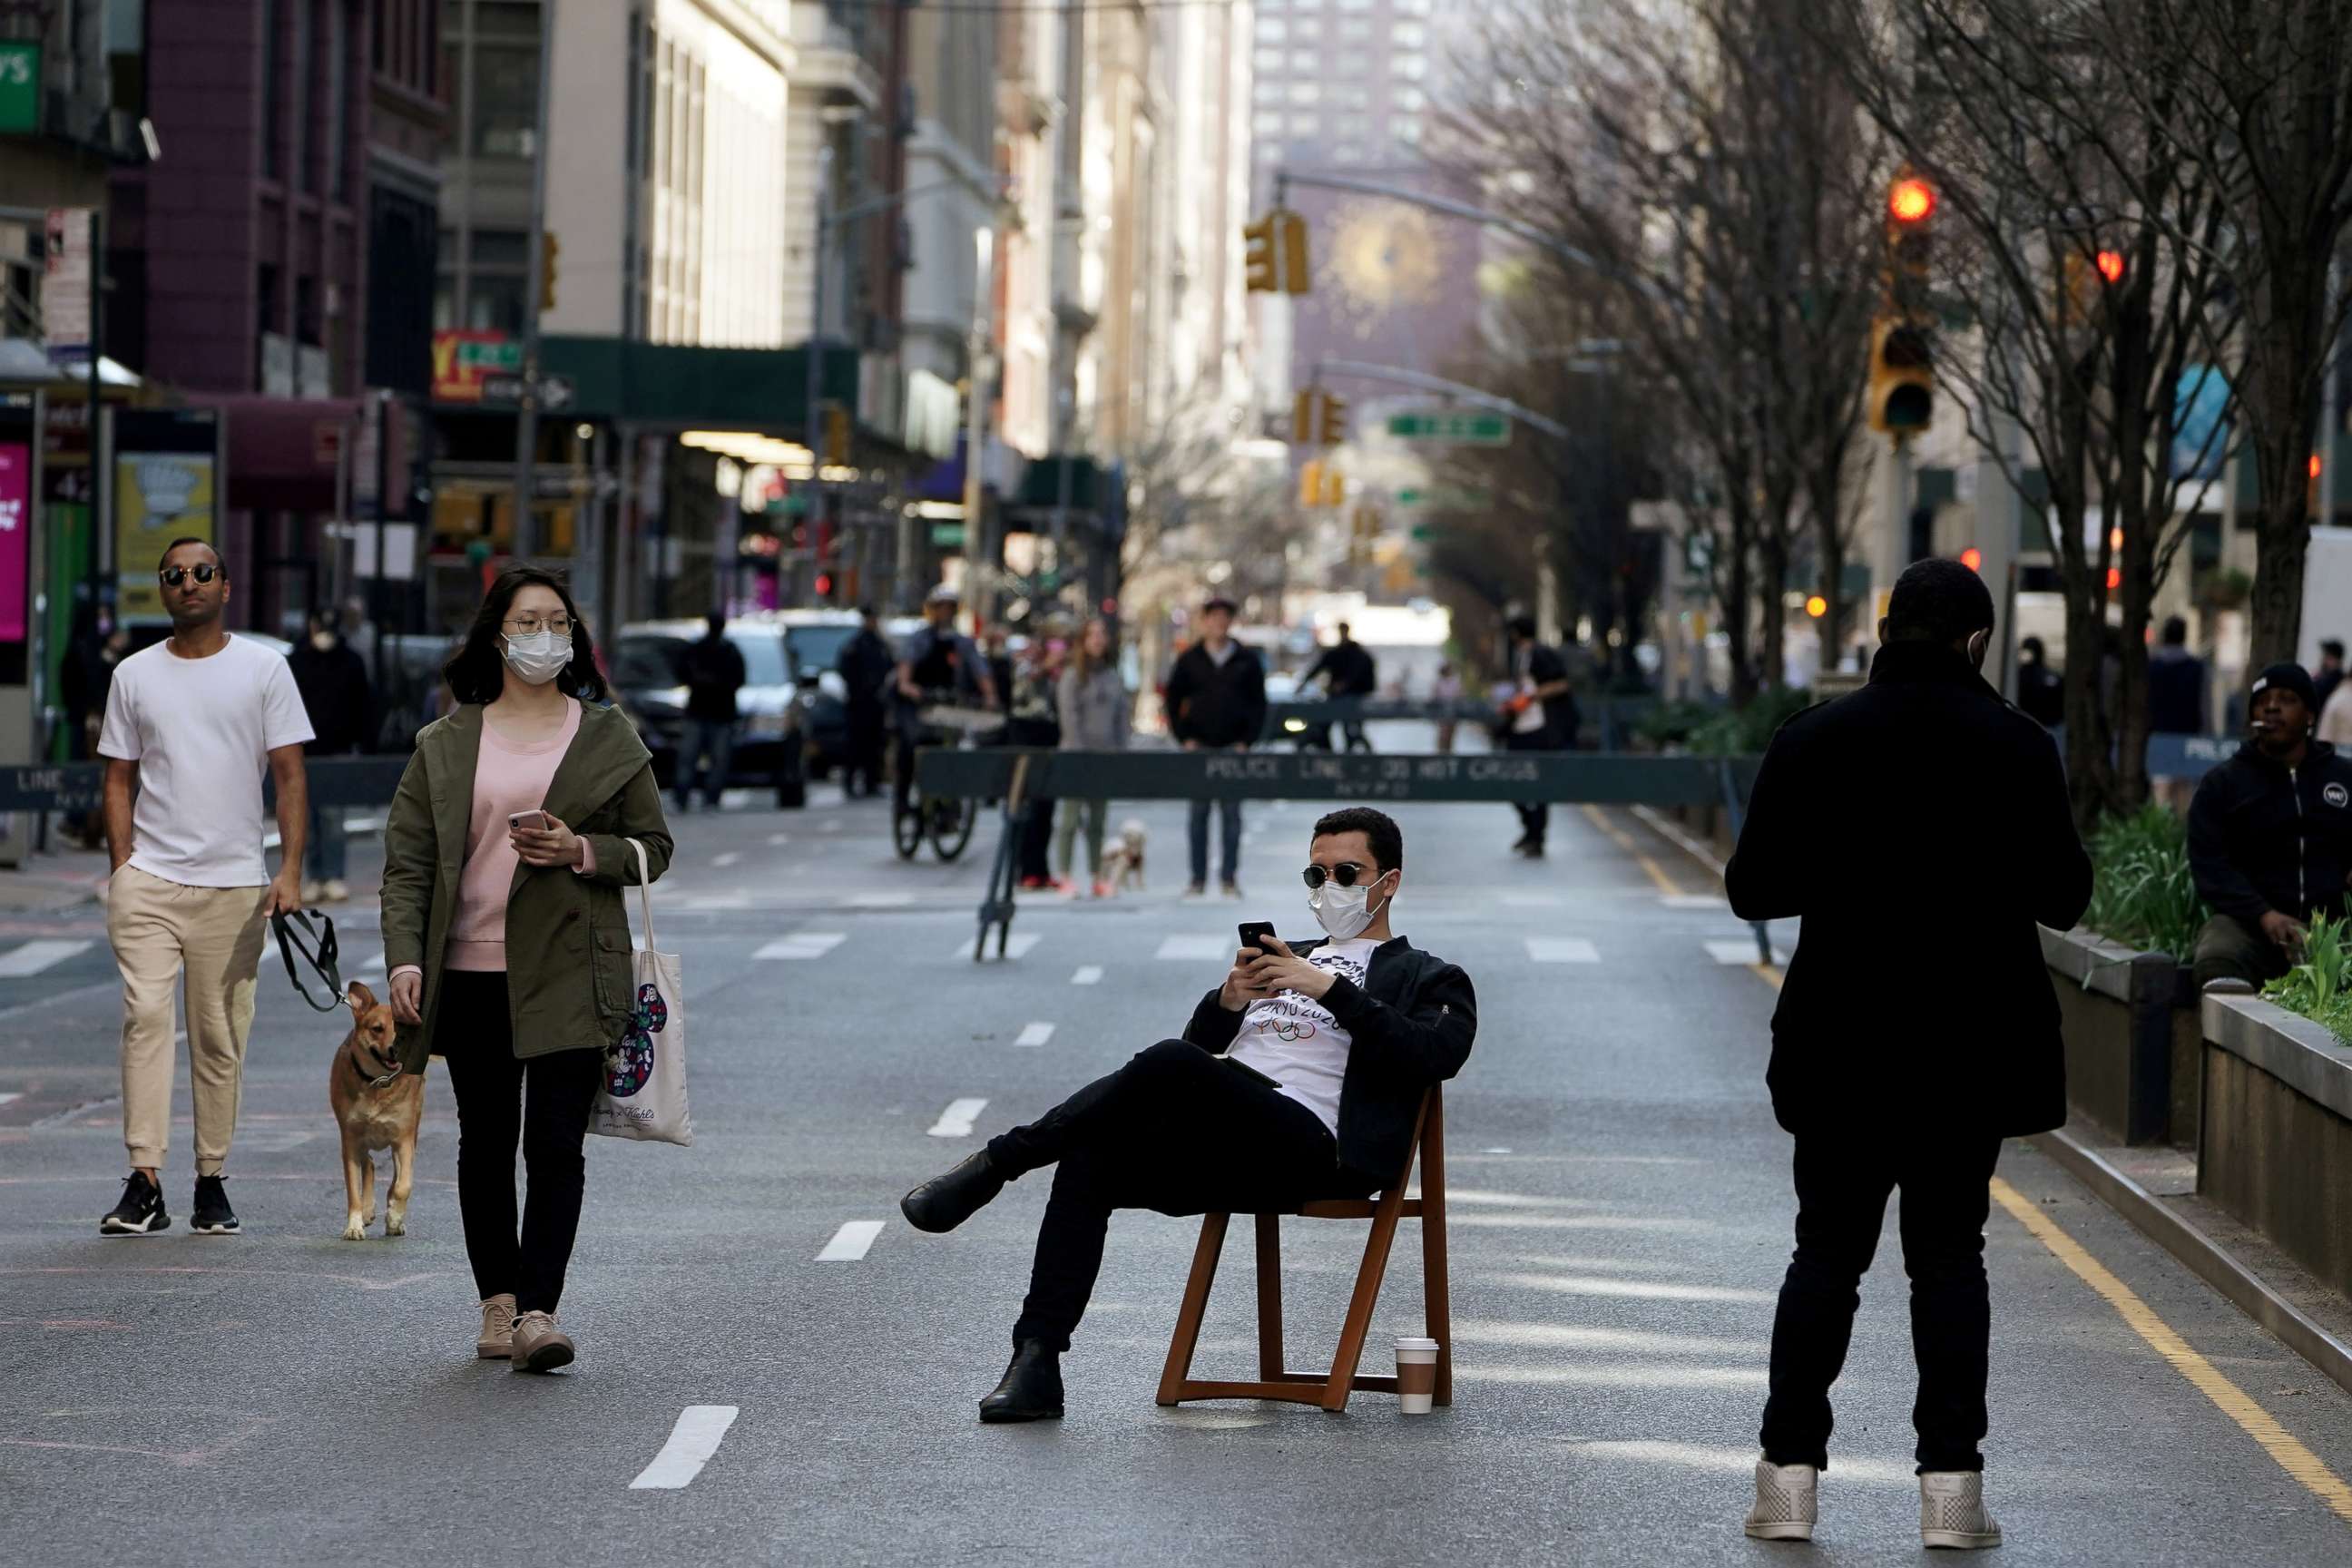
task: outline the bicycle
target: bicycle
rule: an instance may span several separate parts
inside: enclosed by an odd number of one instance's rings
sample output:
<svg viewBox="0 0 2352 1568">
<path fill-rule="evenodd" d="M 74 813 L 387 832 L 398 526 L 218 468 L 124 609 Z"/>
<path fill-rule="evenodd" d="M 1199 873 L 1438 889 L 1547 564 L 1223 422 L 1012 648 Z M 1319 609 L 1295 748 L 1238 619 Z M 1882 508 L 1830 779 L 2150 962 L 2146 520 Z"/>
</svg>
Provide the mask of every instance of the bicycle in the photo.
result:
<svg viewBox="0 0 2352 1568">
<path fill-rule="evenodd" d="M 981 803 L 970 797 L 933 797 L 917 789 L 907 809 L 893 814 L 893 846 L 901 859 L 913 861 L 928 839 L 937 858 L 943 863 L 954 861 L 968 847 L 977 824 Z M 932 706 L 920 711 L 924 741 L 936 743 L 942 736 L 952 736 L 956 747 L 966 750 L 977 745 L 982 733 L 1002 729 L 1002 717 L 984 710 Z"/>
</svg>

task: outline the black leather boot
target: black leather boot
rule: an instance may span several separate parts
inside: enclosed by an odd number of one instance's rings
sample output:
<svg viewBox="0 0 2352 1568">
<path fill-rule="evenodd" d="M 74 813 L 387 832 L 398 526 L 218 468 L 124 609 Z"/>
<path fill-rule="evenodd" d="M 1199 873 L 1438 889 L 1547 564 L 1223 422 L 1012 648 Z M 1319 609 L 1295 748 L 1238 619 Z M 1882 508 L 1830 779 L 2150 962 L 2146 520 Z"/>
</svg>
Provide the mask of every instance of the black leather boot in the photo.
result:
<svg viewBox="0 0 2352 1568">
<path fill-rule="evenodd" d="M 916 1229 L 933 1234 L 950 1232 L 1000 1194 L 1005 1180 L 994 1168 L 986 1151 L 982 1149 L 940 1175 L 912 1189 L 901 1201 L 902 1215 Z"/>
<path fill-rule="evenodd" d="M 993 1391 L 980 1402 L 981 1421 L 987 1424 L 1010 1423 L 1061 1418 L 1064 1414 L 1064 1391 L 1058 1365 L 1058 1354 L 1040 1340 L 1020 1342 L 1002 1380 Z"/>
</svg>

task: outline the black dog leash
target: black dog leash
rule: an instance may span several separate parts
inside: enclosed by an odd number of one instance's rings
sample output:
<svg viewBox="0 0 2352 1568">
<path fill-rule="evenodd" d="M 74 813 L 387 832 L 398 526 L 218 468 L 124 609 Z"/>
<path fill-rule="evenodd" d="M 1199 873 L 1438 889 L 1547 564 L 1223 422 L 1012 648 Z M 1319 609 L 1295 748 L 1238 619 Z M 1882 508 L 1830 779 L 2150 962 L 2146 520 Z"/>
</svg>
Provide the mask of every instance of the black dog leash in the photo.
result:
<svg viewBox="0 0 2352 1568">
<path fill-rule="evenodd" d="M 289 914 L 272 914 L 271 923 L 289 978 L 304 1001 L 318 1012 L 330 1013 L 343 1008 L 345 990 L 337 964 L 339 947 L 331 918 L 308 910 Z M 295 960 L 299 952 L 305 963 L 327 984 L 329 999 L 323 1003 L 313 997 L 302 980 Z"/>
</svg>

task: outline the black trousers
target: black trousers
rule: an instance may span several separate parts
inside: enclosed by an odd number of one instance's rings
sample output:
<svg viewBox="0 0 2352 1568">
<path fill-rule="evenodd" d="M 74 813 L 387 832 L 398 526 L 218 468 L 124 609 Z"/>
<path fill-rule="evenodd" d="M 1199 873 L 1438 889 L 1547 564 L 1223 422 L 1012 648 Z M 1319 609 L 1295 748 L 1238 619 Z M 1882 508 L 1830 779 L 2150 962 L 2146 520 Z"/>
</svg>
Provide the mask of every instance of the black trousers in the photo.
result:
<svg viewBox="0 0 2352 1568">
<path fill-rule="evenodd" d="M 877 702 L 852 702 L 845 705 L 846 753 L 844 769 L 845 792 L 870 796 L 881 788 L 886 734 L 884 708 Z"/>
<path fill-rule="evenodd" d="M 1342 1166 L 1334 1138 L 1312 1111 L 1187 1042 L 1171 1039 L 1147 1048 L 1117 1071 L 1086 1087 L 1032 1124 L 1013 1129 L 989 1142 L 990 1159 L 1008 1179 L 1058 1163 L 1037 1244 L 1030 1289 L 1012 1334 L 1015 1344 L 1034 1338 L 1065 1351 L 1086 1309 L 1102 1261 L 1109 1214 L 1116 1208 L 1145 1208 L 1173 1215 L 1286 1209 L 1317 1198 L 1365 1196 L 1380 1184 Z"/>
<path fill-rule="evenodd" d="M 457 1026 L 438 1030 L 436 1042 L 445 1054 L 459 1115 L 458 1189 L 468 1258 L 481 1299 L 511 1291 L 519 1311 L 556 1311 L 580 1217 L 584 1190 L 584 1140 L 593 1100 L 603 1079 L 603 1053 L 593 1049 L 564 1050 L 518 1061 L 513 1053 L 504 973 L 446 972 L 436 1016 Z M 528 1193 L 519 1221 L 514 1163 L 519 1140 L 527 1173 Z"/>
<path fill-rule="evenodd" d="M 1541 848 L 1545 843 L 1551 810 L 1549 803 L 1519 801 L 1512 803 L 1522 823 L 1525 837 L 1533 847 Z M 1509 751 L 1550 751 L 1559 749 L 1549 731 L 1523 734 L 1509 734 L 1505 737 L 1505 748 Z"/>
<path fill-rule="evenodd" d="M 1919 1382 L 1913 1415 L 1920 1470 L 1967 1471 L 1983 1468 L 1978 1446 L 1986 1434 L 1990 1312 L 1982 1251 L 1990 1180 L 2001 1144 L 1997 1137 L 1915 1140 L 1825 1132 L 1800 1134 L 1795 1145 L 1796 1247 L 1780 1294 L 1772 1335 L 1769 1392 L 1760 1436 L 1765 1457 L 1773 1463 L 1825 1466 L 1832 1417 L 1829 1394 L 1846 1356 L 1863 1276 L 1873 1258 L 1890 1192 L 1901 1189 L 1899 1232 L 1908 1278 L 1913 1344 Z"/>
</svg>

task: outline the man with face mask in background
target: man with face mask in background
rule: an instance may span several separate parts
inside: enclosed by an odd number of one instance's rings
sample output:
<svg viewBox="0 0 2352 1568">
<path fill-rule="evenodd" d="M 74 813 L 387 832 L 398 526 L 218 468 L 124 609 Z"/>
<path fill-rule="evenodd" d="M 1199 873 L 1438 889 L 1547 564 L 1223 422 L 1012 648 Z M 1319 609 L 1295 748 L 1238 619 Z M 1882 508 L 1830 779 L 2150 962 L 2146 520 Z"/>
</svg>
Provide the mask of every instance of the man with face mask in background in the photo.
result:
<svg viewBox="0 0 2352 1568">
<path fill-rule="evenodd" d="M 1328 940 L 1241 948 L 1226 978 L 1199 1002 L 1182 1037 L 1154 1045 L 1029 1125 L 1015 1128 L 902 1200 L 902 1213 L 918 1230 L 951 1231 L 1023 1173 L 1059 1164 L 1040 1232 L 1028 1296 L 1013 1332 L 1013 1356 L 1001 1383 L 980 1405 L 983 1423 L 1061 1417 L 1064 1400 L 1058 1361 L 1087 1307 L 1103 1256 L 1107 1224 L 1114 1208 L 1149 1208 L 1165 1214 L 1285 1211 L 1316 1199 L 1363 1196 L 1394 1180 L 1404 1163 L 1423 1091 L 1461 1070 L 1475 1037 L 1475 994 L 1465 972 L 1391 933 L 1390 920 L 1402 879 L 1402 837 L 1391 817 L 1358 806 L 1328 814 L 1315 825 L 1305 877 L 1309 907 Z"/>
<path fill-rule="evenodd" d="M 2058 754 L 2050 735 L 1980 676 L 1995 617 L 1991 595 L 1977 574 L 1956 561 L 1924 560 L 1899 574 L 1865 687 L 1791 718 L 1769 743 L 1725 885 L 1739 919 L 1802 921 L 1776 1013 L 1768 1081 L 1777 1120 L 1794 1137 L 1795 1250 L 1778 1299 L 1750 1537 L 1810 1540 L 1832 1426 L 1830 1392 L 1843 1367 L 1865 1271 L 1896 1187 L 1919 1384 L 1914 1410 L 1925 1546 L 1981 1549 L 2001 1542 L 1981 1488 L 1990 1315 L 1982 1249 L 1991 1177 L 2003 1138 L 2048 1131 L 2067 1116 L 2058 1009 L 2035 925 L 2069 929 L 2088 905 L 2092 869 L 2074 826 Z"/>
<path fill-rule="evenodd" d="M 2209 772 L 2200 783 L 2189 816 L 2189 854 L 2199 893 L 2215 912 L 2198 934 L 2192 973 L 2200 990 L 2243 994 L 2285 973 L 2298 959 L 2311 917 L 2346 914 L 2347 876 L 2352 876 L 2352 760 L 2315 736 L 2315 684 L 2300 665 L 2281 662 L 2264 669 L 2251 687 L 2252 737 L 2229 761 Z"/>
<path fill-rule="evenodd" d="M 340 617 L 330 608 L 311 612 L 306 638 L 290 651 L 289 663 L 315 736 L 305 747 L 306 756 L 347 756 L 370 750 L 376 736 L 376 710 L 365 662 L 341 635 Z M 305 903 L 347 900 L 347 847 L 343 807 L 311 804 L 311 836 L 302 891 Z"/>
</svg>

